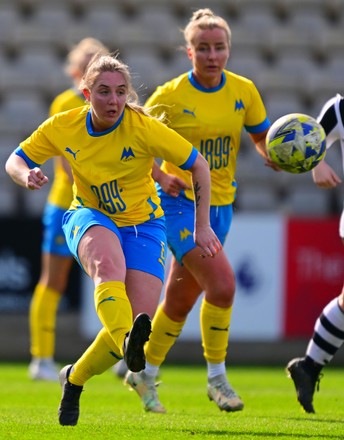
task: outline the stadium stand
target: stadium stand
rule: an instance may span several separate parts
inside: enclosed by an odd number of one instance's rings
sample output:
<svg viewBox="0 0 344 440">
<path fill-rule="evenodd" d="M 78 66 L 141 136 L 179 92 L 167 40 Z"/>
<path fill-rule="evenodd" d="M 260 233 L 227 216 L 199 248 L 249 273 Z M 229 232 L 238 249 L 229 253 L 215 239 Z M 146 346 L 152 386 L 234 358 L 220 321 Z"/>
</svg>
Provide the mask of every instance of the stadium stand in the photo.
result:
<svg viewBox="0 0 344 440">
<path fill-rule="evenodd" d="M 98 38 L 112 50 L 119 49 L 122 58 L 131 68 L 142 102 L 160 84 L 190 67 L 187 58 L 178 48 L 184 42 L 180 30 L 185 24 L 192 10 L 202 7 L 209 7 L 227 19 L 232 29 L 232 56 L 228 67 L 233 71 L 253 79 L 262 93 L 271 121 L 286 113 L 298 111 L 316 116 L 325 100 L 342 90 L 344 65 L 343 57 L 344 49 L 343 27 L 344 23 L 344 4 L 342 0 L 198 0 L 81 0 L 20 0 L 16 1 L 2 0 L 0 4 L 0 127 L 2 134 L 0 157 L 4 160 L 9 152 L 46 117 L 51 98 L 71 84 L 63 72 L 63 61 L 69 47 L 86 36 Z M 238 164 L 238 178 L 240 186 L 238 210 L 287 210 L 295 215 L 332 214 L 338 203 L 328 202 L 328 193 L 313 189 L 310 174 L 299 178 L 283 173 L 283 179 L 265 168 L 244 136 Z M 28 195 L 22 196 L 2 172 L 0 176 L 1 216 L 10 214 L 16 202 L 11 202 L 12 195 L 29 199 L 30 215 L 40 215 L 44 202 L 44 195 L 34 204 Z M 255 192 L 260 183 L 262 187 L 258 197 Z"/>
</svg>

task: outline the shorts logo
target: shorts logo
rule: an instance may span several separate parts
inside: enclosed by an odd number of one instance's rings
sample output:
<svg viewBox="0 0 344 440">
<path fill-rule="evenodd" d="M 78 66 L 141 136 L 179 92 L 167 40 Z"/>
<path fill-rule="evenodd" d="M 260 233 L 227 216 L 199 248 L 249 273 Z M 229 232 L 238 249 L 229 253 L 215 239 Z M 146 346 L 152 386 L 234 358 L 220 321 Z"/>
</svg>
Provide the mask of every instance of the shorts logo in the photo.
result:
<svg viewBox="0 0 344 440">
<path fill-rule="evenodd" d="M 166 258 L 166 254 L 165 243 L 161 241 L 160 243 L 161 245 L 161 254 L 159 259 L 158 257 L 158 261 L 164 268 L 165 266 Z"/>
<path fill-rule="evenodd" d="M 74 239 L 77 235 L 80 228 L 80 226 L 75 226 L 73 230 L 72 231 L 72 232 Z"/>
<path fill-rule="evenodd" d="M 124 147 L 122 152 L 121 161 L 129 161 L 133 159 L 131 158 L 135 158 L 135 156 L 131 147 L 125 148 L 127 147 Z"/>
<path fill-rule="evenodd" d="M 192 236 L 192 233 L 186 228 L 184 228 L 184 229 L 180 231 L 180 239 L 181 241 L 185 240 L 190 236 Z"/>
<path fill-rule="evenodd" d="M 70 148 L 68 147 L 67 146 L 65 150 L 68 154 L 69 153 L 73 156 L 74 160 L 76 160 L 76 156 L 79 151 L 80 153 L 80 150 L 75 151 L 77 152 L 72 152 L 74 151 Z"/>
</svg>

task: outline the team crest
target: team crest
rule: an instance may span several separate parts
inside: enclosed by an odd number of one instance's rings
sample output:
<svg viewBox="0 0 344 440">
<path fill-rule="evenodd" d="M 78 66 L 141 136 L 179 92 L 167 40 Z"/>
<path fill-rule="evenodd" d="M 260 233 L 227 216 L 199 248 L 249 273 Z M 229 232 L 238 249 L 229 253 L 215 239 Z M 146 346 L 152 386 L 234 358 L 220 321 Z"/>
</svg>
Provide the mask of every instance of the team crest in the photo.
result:
<svg viewBox="0 0 344 440">
<path fill-rule="evenodd" d="M 136 157 L 135 156 L 133 151 L 131 147 L 125 148 L 127 147 L 124 147 L 122 153 L 121 157 L 121 161 L 129 161 Z"/>
</svg>

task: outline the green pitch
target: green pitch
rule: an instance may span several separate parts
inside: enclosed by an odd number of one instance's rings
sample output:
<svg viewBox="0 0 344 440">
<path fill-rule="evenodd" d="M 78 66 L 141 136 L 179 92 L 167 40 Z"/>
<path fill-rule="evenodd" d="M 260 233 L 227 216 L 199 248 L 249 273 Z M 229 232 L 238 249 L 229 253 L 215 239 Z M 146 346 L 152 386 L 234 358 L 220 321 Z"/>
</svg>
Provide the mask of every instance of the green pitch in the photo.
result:
<svg viewBox="0 0 344 440">
<path fill-rule="evenodd" d="M 228 370 L 230 381 L 245 403 L 243 412 L 231 413 L 221 412 L 214 403 L 209 401 L 206 394 L 206 373 L 204 367 L 185 367 L 165 365 L 162 372 L 159 394 L 162 402 L 168 410 L 167 414 L 145 413 L 135 392 L 131 392 L 110 371 L 98 377 L 94 377 L 86 386 L 81 398 L 81 415 L 77 427 L 62 427 L 57 422 L 57 409 L 60 398 L 60 386 L 55 383 L 32 382 L 27 377 L 27 366 L 16 364 L 0 364 L 0 439 L 41 440 L 100 440 L 129 439 L 134 440 L 201 439 L 268 440 L 273 438 L 290 440 L 315 439 L 344 439 L 344 371 L 328 367 L 320 385 L 320 392 L 315 395 L 316 414 L 304 414 L 297 402 L 292 381 L 286 378 L 283 365 L 279 368 L 251 367 L 233 367 Z"/>
</svg>

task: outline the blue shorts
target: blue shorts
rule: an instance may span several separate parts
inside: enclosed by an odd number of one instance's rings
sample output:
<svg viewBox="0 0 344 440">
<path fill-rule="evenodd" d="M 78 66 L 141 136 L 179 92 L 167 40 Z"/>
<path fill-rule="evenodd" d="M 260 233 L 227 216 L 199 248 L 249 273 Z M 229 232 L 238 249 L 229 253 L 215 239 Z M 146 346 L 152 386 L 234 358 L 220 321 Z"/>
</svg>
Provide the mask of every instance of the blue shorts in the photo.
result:
<svg viewBox="0 0 344 440">
<path fill-rule="evenodd" d="M 183 190 L 178 197 L 173 197 L 163 192 L 158 185 L 158 193 L 161 200 L 161 204 L 165 214 L 167 234 L 167 243 L 173 254 L 179 263 L 182 264 L 182 259 L 185 254 L 196 247 L 193 237 L 194 227 L 194 202 L 186 198 Z M 221 206 L 210 206 L 210 224 L 223 246 L 231 225 L 233 213 L 233 209 L 232 204 Z"/>
<path fill-rule="evenodd" d="M 154 219 L 135 226 L 117 227 L 115 223 L 107 216 L 96 209 L 86 208 L 81 208 L 76 210 L 70 210 L 66 212 L 63 218 L 63 228 L 69 248 L 78 263 L 82 267 L 78 257 L 78 245 L 82 237 L 91 226 L 98 225 L 105 227 L 112 231 L 118 237 L 122 247 L 126 262 L 126 269 L 133 269 L 145 272 L 155 276 L 164 281 L 164 276 L 167 246 L 166 243 L 166 237 L 165 218 Z"/>
<path fill-rule="evenodd" d="M 43 252 L 66 257 L 70 257 L 72 256 L 66 241 L 64 233 L 62 227 L 62 220 L 65 210 L 54 205 L 47 203 L 44 210 L 42 221 L 44 228 L 43 234 L 42 249 Z"/>
</svg>

